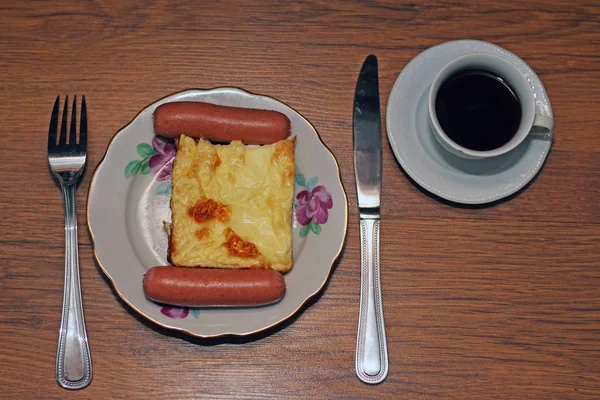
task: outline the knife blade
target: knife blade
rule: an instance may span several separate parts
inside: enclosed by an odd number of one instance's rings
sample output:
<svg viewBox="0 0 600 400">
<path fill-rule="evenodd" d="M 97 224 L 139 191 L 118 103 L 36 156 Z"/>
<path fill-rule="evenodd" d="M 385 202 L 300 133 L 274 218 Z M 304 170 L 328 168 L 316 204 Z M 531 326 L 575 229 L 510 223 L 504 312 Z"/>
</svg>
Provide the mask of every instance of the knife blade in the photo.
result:
<svg viewBox="0 0 600 400">
<path fill-rule="evenodd" d="M 382 148 L 380 106 L 378 82 L 378 65 L 376 56 L 370 54 L 364 62 L 357 81 L 353 109 L 353 142 L 354 164 L 360 220 L 361 246 L 361 281 L 360 302 L 355 365 L 358 378 L 365 383 L 374 384 L 382 382 L 388 375 L 388 355 L 381 292 L 379 252 L 380 199 L 382 179 Z"/>
</svg>

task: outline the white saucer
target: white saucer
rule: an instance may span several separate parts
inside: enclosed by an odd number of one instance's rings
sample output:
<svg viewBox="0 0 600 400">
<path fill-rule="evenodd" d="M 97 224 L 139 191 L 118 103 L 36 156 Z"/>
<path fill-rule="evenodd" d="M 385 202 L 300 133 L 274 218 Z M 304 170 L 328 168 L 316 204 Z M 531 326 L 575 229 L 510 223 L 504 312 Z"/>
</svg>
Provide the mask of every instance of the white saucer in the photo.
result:
<svg viewBox="0 0 600 400">
<path fill-rule="evenodd" d="M 423 188 L 436 195 L 450 201 L 467 204 L 481 204 L 499 200 L 516 192 L 528 183 L 541 168 L 551 147 L 552 134 L 530 136 L 515 149 L 505 155 L 483 160 L 470 160 L 461 158 L 448 152 L 437 142 L 430 128 L 428 117 L 428 92 L 433 79 L 445 64 L 457 57 L 474 52 L 483 52 L 497 55 L 515 64 L 527 78 L 531 85 L 536 104 L 536 112 L 549 116 L 553 116 L 551 106 L 542 83 L 537 76 L 524 61 L 501 47 L 486 42 L 470 40 L 459 40 L 445 43 L 428 49 L 417 56 L 406 66 L 395 82 L 388 101 L 386 122 L 388 138 L 396 158 L 408 175 Z"/>
</svg>

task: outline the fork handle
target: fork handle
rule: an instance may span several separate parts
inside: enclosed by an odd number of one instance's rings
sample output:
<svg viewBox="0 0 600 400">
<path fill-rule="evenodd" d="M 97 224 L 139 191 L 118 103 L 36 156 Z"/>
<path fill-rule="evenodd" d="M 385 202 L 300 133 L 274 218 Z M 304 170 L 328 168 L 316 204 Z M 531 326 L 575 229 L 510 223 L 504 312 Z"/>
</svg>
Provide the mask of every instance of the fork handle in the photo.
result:
<svg viewBox="0 0 600 400">
<path fill-rule="evenodd" d="M 62 315 L 56 361 L 56 379 L 59 385 L 67 389 L 80 389 L 86 387 L 92 380 L 92 366 L 84 318 L 79 275 L 77 219 L 75 197 L 76 185 L 61 185 L 65 212 L 65 268 L 64 291 Z"/>
</svg>

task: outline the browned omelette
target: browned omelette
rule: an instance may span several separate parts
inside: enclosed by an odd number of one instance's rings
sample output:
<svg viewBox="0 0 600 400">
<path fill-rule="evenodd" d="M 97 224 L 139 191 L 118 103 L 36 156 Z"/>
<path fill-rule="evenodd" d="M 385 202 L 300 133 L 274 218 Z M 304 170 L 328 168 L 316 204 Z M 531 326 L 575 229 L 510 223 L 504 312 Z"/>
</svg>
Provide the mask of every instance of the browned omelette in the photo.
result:
<svg viewBox="0 0 600 400">
<path fill-rule="evenodd" d="M 194 267 L 243 268 L 264 268 L 285 272 L 293 266 L 292 241 L 292 206 L 294 191 L 294 151 L 295 137 L 280 141 L 272 145 L 256 146 L 245 146 L 239 141 L 234 141 L 227 145 L 214 145 L 201 138 L 197 143 L 194 139 L 182 135 L 178 142 L 177 154 L 174 160 L 171 203 L 172 219 L 169 242 L 169 259 L 175 266 Z"/>
</svg>

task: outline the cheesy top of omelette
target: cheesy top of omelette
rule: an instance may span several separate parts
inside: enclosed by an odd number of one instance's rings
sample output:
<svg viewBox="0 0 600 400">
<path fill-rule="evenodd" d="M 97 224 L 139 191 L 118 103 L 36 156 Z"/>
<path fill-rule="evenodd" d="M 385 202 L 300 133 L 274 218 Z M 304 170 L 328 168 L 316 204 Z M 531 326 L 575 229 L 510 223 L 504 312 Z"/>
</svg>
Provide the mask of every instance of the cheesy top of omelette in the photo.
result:
<svg viewBox="0 0 600 400">
<path fill-rule="evenodd" d="M 285 272 L 293 266 L 291 225 L 294 188 L 294 138 L 283 140 L 272 145 L 245 147 L 240 140 L 227 145 L 214 145 L 202 138 L 197 142 L 192 138 L 182 135 L 178 142 L 178 148 L 173 167 L 171 207 L 172 215 L 169 243 L 169 258 L 173 265 L 191 267 L 198 266 L 228 268 L 264 268 Z"/>
</svg>

